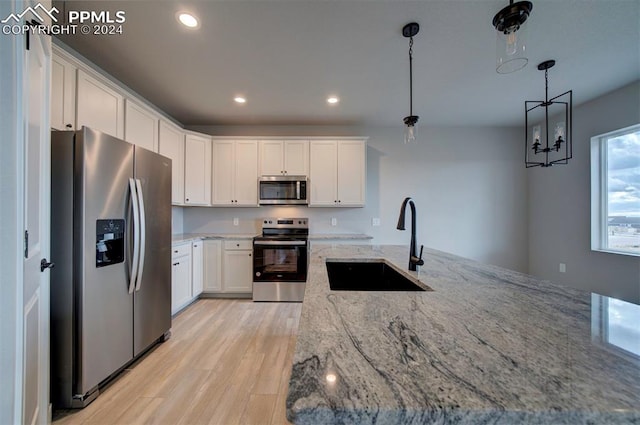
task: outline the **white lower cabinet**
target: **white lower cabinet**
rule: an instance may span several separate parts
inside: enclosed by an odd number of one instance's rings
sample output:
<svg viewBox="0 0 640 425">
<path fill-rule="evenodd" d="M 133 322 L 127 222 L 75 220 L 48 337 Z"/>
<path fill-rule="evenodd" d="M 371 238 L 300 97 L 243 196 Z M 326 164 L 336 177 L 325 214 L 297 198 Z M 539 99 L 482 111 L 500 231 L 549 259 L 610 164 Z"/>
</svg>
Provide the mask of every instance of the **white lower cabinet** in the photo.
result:
<svg viewBox="0 0 640 425">
<path fill-rule="evenodd" d="M 203 243 L 204 247 L 203 258 L 203 268 L 204 274 L 203 291 L 206 293 L 217 293 L 222 292 L 222 269 L 221 265 L 222 247 L 222 241 L 218 240 L 205 240 Z"/>
<path fill-rule="evenodd" d="M 191 242 L 172 246 L 172 293 L 171 297 L 172 301 L 172 314 L 176 313 L 192 301 L 192 271 Z"/>
<path fill-rule="evenodd" d="M 191 294 L 192 298 L 197 298 L 203 291 L 203 241 L 199 240 L 192 243 L 192 292 Z"/>
<path fill-rule="evenodd" d="M 223 287 L 223 291 L 229 293 L 252 293 L 253 272 L 252 240 L 226 240 L 224 244 Z"/>
<path fill-rule="evenodd" d="M 204 294 L 225 295 L 233 296 L 252 293 L 253 274 L 252 240 L 244 239 L 240 240 L 204 240 L 203 262 L 204 278 L 203 290 Z"/>
</svg>

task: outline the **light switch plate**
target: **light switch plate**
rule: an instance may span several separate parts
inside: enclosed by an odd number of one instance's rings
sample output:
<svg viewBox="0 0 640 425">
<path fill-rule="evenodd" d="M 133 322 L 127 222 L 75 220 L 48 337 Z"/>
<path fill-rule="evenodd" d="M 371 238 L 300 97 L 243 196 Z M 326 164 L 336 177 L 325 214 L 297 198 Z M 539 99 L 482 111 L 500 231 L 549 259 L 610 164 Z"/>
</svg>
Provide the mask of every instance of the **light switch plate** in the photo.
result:
<svg viewBox="0 0 640 425">
<path fill-rule="evenodd" d="M 234 226 L 238 226 L 239 224 L 239 218 L 235 217 L 233 219 L 233 224 Z"/>
<path fill-rule="evenodd" d="M 337 218 L 333 217 L 332 219 L 331 217 L 331 226 L 337 226 Z"/>
<path fill-rule="evenodd" d="M 564 263 L 560 263 L 559 266 L 559 272 L 561 273 L 565 273 L 566 271 L 566 264 Z"/>
<path fill-rule="evenodd" d="M 372 226 L 380 226 L 380 218 L 372 218 Z"/>
</svg>

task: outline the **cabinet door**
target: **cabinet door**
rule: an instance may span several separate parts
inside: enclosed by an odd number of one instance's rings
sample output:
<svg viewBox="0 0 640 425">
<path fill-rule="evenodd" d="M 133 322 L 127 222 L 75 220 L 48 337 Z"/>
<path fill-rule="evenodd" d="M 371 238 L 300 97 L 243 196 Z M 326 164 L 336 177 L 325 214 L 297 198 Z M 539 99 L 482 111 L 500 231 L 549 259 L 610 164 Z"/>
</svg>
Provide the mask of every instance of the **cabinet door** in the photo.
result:
<svg viewBox="0 0 640 425">
<path fill-rule="evenodd" d="M 186 205 L 209 205 L 211 202 L 211 140 L 208 138 L 188 134 L 185 138 L 185 183 L 184 193 Z"/>
<path fill-rule="evenodd" d="M 235 180 L 234 178 L 235 205 L 250 206 L 258 206 L 258 152 L 257 141 L 243 141 L 235 141 Z"/>
<path fill-rule="evenodd" d="M 207 240 L 203 242 L 204 248 L 203 258 L 204 266 L 204 279 L 203 288 L 204 292 L 221 292 L 222 288 L 221 262 L 222 258 L 221 241 L 217 240 Z"/>
<path fill-rule="evenodd" d="M 234 142 L 225 140 L 223 141 L 213 141 L 213 178 L 212 187 L 213 185 L 212 202 L 213 205 L 234 205 L 233 180 L 235 168 L 234 165 Z"/>
<path fill-rule="evenodd" d="M 51 71 L 51 127 L 58 130 L 75 130 L 75 104 L 76 82 L 76 67 L 61 58 L 56 56 L 52 56 Z"/>
<path fill-rule="evenodd" d="M 158 117 L 146 108 L 131 101 L 132 100 L 126 99 L 125 104 L 125 120 L 124 139 L 128 142 L 154 152 L 158 152 Z"/>
<path fill-rule="evenodd" d="M 184 205 L 184 134 L 176 127 L 161 120 L 159 126 L 159 153 L 162 155 L 172 159 L 172 204 L 177 205 Z"/>
<path fill-rule="evenodd" d="M 224 288 L 224 292 L 238 293 L 243 293 L 252 292 L 252 272 L 253 268 L 252 261 L 252 252 L 249 250 L 225 250 L 224 255 L 223 280 Z"/>
<path fill-rule="evenodd" d="M 365 154 L 366 144 L 361 141 L 338 141 L 338 148 L 337 188 L 338 196 L 338 206 L 363 206 L 365 202 L 366 159 Z"/>
<path fill-rule="evenodd" d="M 197 298 L 203 291 L 203 241 L 196 241 L 192 243 L 192 292 L 191 294 L 192 298 Z"/>
<path fill-rule="evenodd" d="M 284 169 L 286 175 L 297 176 L 308 176 L 309 170 L 309 143 L 305 140 L 288 140 L 284 142 Z"/>
<path fill-rule="evenodd" d="M 281 141 L 269 140 L 259 141 L 260 172 L 261 176 L 267 176 L 280 175 L 284 174 L 283 157 L 284 154 L 283 149 L 283 142 Z"/>
<path fill-rule="evenodd" d="M 174 314 L 187 304 L 191 299 L 191 259 L 189 255 L 172 259 L 172 314 Z"/>
<path fill-rule="evenodd" d="M 311 189 L 310 196 L 310 206 L 337 206 L 337 141 L 310 141 L 310 180 L 309 185 Z"/>
<path fill-rule="evenodd" d="M 124 128 L 123 124 L 124 116 L 124 105 L 123 96 L 82 71 L 78 69 L 77 76 L 77 124 L 78 128 L 85 126 L 108 134 L 118 138 L 123 138 Z"/>
</svg>

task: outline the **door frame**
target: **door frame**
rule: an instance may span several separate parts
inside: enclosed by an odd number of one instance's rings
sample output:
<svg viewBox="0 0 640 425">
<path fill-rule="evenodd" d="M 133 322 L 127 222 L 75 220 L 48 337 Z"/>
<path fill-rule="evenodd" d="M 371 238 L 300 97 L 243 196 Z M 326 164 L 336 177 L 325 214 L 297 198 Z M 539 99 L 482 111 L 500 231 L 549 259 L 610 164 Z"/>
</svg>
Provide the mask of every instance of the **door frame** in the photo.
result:
<svg viewBox="0 0 640 425">
<path fill-rule="evenodd" d="M 0 423 L 23 423 L 23 394 L 24 390 L 23 371 L 25 354 L 23 308 L 24 266 L 24 210 L 25 136 L 28 80 L 25 76 L 26 68 L 25 35 L 0 35 L 0 54 L 3 59 L 0 63 L 0 91 L 4 95 L 0 100 L 0 128 L 4 130 L 2 148 L 3 153 L 0 157 L 0 270 L 2 293 L 0 297 L 0 339 L 4 348 L 0 352 L 0 396 Z M 41 406 L 40 422 L 45 423 L 50 420 L 48 390 L 48 343 L 44 348 L 47 352 L 46 358 L 41 368 L 46 388 L 42 388 L 44 397 Z M 12 13 L 20 13 L 29 4 L 29 0 L 0 1 L 0 16 L 4 17 Z M 48 342 L 49 320 L 46 316 L 43 330 Z M 44 106 L 49 111 L 49 92 L 43 94 Z M 43 300 L 48 311 L 48 294 Z M 48 245 L 42 253 L 49 256 Z M 49 156 L 49 146 L 42 153 Z M 50 44 L 47 51 L 50 61 L 51 51 Z M 47 232 L 46 238 L 48 242 L 48 228 L 42 230 Z M 50 206 L 45 204 L 47 215 Z M 50 82 L 50 76 L 46 83 L 48 89 Z M 48 118 L 45 126 L 49 127 Z"/>
</svg>

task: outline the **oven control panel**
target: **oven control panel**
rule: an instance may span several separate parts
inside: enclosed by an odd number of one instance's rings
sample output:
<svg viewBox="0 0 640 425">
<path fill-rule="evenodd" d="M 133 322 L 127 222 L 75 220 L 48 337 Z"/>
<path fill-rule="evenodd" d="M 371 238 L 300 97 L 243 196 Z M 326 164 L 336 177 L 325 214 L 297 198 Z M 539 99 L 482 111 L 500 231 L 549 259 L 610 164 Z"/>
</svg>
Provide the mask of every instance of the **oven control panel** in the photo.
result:
<svg viewBox="0 0 640 425">
<path fill-rule="evenodd" d="M 262 222 L 262 228 L 276 228 L 280 229 L 287 228 L 308 228 L 308 218 L 265 218 Z"/>
</svg>

